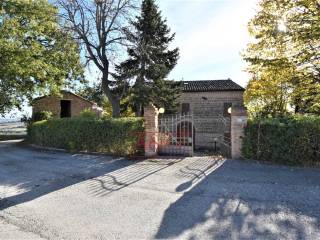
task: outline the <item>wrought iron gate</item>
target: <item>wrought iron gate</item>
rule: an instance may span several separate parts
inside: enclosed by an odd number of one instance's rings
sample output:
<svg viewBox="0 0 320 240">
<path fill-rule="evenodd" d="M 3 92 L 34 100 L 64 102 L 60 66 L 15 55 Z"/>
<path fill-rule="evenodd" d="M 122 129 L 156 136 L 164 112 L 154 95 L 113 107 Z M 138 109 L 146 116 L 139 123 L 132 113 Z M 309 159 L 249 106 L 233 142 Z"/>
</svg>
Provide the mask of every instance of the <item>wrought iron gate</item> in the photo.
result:
<svg viewBox="0 0 320 240">
<path fill-rule="evenodd" d="M 229 157 L 231 153 L 231 118 L 227 116 L 220 114 L 213 113 L 209 115 L 203 115 L 200 117 L 195 117 L 194 124 L 196 128 L 196 132 L 195 133 L 197 141 L 195 145 L 196 148 L 199 152 L 211 154 L 220 154 L 226 157 Z"/>
<path fill-rule="evenodd" d="M 159 154 L 171 155 L 193 156 L 194 148 L 194 132 L 193 115 L 189 114 L 183 115 L 185 114 L 177 114 L 175 115 L 166 115 L 160 116 L 159 121 L 159 148 L 158 150 Z"/>
<path fill-rule="evenodd" d="M 228 118 L 221 115 L 220 114 L 216 120 L 217 121 L 219 121 L 222 125 L 224 130 L 225 130 L 221 139 L 220 140 L 220 145 L 219 150 L 222 155 L 226 157 L 230 157 L 231 155 L 231 118 Z"/>
</svg>

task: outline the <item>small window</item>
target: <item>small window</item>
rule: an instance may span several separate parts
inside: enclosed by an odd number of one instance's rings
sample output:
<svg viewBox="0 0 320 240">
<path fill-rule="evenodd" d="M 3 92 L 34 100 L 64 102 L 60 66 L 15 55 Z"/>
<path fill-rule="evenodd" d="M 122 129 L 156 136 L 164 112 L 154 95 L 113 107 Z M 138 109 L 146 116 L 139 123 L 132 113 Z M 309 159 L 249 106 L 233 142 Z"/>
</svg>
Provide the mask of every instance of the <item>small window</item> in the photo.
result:
<svg viewBox="0 0 320 240">
<path fill-rule="evenodd" d="M 223 116 L 225 117 L 229 117 L 230 115 L 229 111 L 228 113 L 229 108 L 233 107 L 232 106 L 232 103 L 224 103 L 224 107 Z"/>
<path fill-rule="evenodd" d="M 188 103 L 182 103 L 181 108 L 181 112 L 182 114 L 186 114 L 189 113 L 190 109 L 190 104 Z"/>
</svg>

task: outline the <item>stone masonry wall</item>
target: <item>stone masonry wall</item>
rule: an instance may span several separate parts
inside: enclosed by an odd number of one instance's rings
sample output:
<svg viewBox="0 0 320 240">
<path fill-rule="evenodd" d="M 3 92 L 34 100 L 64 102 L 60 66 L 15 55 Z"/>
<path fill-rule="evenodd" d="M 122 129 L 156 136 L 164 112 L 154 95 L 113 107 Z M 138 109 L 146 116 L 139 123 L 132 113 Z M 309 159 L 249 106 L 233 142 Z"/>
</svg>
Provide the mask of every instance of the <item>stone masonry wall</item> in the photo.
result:
<svg viewBox="0 0 320 240">
<path fill-rule="evenodd" d="M 34 101 L 33 106 L 33 113 L 41 111 L 50 111 L 53 113 L 53 117 L 60 117 L 60 113 L 61 109 L 60 100 L 70 100 L 71 102 L 71 117 L 75 117 L 79 116 L 81 112 L 85 109 L 90 108 L 92 108 L 93 104 L 75 95 L 65 92 L 62 98 L 55 97 L 53 96 L 49 96 L 38 99 Z"/>
<path fill-rule="evenodd" d="M 236 106 L 232 108 L 231 133 L 232 145 L 231 155 L 233 159 L 237 159 L 242 158 L 241 150 L 242 148 L 242 142 L 244 135 L 244 130 L 247 124 L 247 113 L 246 109 L 242 106 Z"/>
<path fill-rule="evenodd" d="M 231 126 L 230 122 L 231 120 L 231 116 L 223 117 L 225 103 L 232 103 L 232 105 L 243 105 L 243 91 L 219 91 L 215 92 L 185 92 L 181 95 L 180 99 L 180 103 L 190 103 L 190 110 L 194 117 L 195 137 L 195 148 L 198 149 L 204 148 L 207 149 L 213 149 L 215 137 L 218 139 L 218 148 L 223 139 L 225 135 L 229 139 L 231 135 Z"/>
</svg>

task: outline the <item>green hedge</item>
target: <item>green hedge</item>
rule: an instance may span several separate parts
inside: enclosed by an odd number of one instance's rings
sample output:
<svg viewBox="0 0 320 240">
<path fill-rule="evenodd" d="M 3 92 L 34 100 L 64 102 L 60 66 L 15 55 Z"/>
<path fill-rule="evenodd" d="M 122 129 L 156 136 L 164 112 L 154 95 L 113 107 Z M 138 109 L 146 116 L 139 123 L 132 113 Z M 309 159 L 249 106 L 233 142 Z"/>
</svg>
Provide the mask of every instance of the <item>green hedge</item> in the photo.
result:
<svg viewBox="0 0 320 240">
<path fill-rule="evenodd" d="M 140 135 L 139 134 L 143 133 L 143 120 L 140 118 L 132 118 L 110 119 L 105 120 L 99 119 L 67 118 L 63 119 L 52 119 L 33 123 L 28 126 L 28 142 L 42 146 L 57 148 L 67 149 L 71 151 L 80 151 L 99 152 L 118 155 L 128 155 L 137 154 L 138 151 L 141 151 L 141 147 L 138 143 Z"/>
<path fill-rule="evenodd" d="M 291 165 L 302 165 L 307 166 L 320 164 L 320 117 L 293 117 L 295 118 L 277 119 L 266 119 L 249 121 L 245 131 L 245 136 L 243 140 L 243 147 L 242 151 L 244 158 L 253 159 Z"/>
</svg>

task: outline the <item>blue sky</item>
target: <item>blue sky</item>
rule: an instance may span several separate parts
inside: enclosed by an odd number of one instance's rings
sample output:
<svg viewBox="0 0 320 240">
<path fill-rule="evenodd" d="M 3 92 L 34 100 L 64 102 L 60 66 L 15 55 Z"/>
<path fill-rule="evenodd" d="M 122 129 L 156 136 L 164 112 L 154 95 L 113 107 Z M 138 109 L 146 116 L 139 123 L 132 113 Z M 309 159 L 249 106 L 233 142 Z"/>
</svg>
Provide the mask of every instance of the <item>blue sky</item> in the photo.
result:
<svg viewBox="0 0 320 240">
<path fill-rule="evenodd" d="M 181 80 L 189 80 L 223 79 L 230 78 L 242 86 L 246 86 L 248 80 L 248 76 L 244 71 L 246 64 L 242 59 L 240 54 L 245 48 L 250 39 L 247 29 L 247 23 L 254 15 L 257 9 L 258 0 L 157 0 L 158 3 L 171 28 L 176 34 L 176 39 L 174 44 L 180 48 L 180 59 L 176 67 L 169 76 L 170 79 Z"/>
<path fill-rule="evenodd" d="M 249 78 L 245 71 L 246 65 L 241 56 L 241 52 L 245 50 L 246 46 L 250 40 L 247 28 L 247 24 L 256 12 L 259 0 L 156 0 L 162 12 L 163 17 L 167 19 L 167 22 L 172 31 L 176 33 L 176 37 L 171 46 L 180 48 L 180 58 L 177 65 L 168 78 L 178 81 L 183 79 L 186 80 L 206 80 L 225 79 L 230 78 L 245 88 Z M 86 73 L 88 79 L 93 82 L 100 78 L 97 68 L 92 67 Z"/>
<path fill-rule="evenodd" d="M 176 38 L 171 47 L 180 47 L 180 58 L 176 67 L 169 76 L 169 79 L 180 80 L 194 80 L 225 79 L 230 78 L 239 84 L 245 87 L 249 79 L 248 75 L 245 72 L 246 65 L 240 54 L 245 48 L 250 39 L 247 29 L 247 23 L 255 14 L 259 0 L 156 0 L 162 12 L 163 17 L 167 18 L 168 24 L 172 31 L 176 33 Z M 96 79 L 97 75 L 94 69 L 91 72 L 87 70 L 87 77 L 91 80 Z M 24 113 L 30 114 L 30 108 L 25 106 Z M 20 117 L 21 113 L 16 117 Z M 9 116 L 15 117 L 10 114 Z"/>
</svg>

